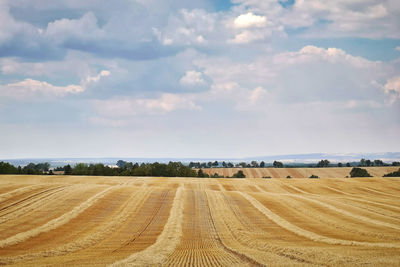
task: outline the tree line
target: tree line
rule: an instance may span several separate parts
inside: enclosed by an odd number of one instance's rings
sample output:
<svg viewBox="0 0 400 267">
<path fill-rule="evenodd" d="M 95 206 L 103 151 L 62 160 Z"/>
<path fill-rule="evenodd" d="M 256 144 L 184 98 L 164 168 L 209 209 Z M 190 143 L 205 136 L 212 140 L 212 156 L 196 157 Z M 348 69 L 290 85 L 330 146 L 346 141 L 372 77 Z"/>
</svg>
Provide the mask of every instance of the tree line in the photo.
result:
<svg viewBox="0 0 400 267">
<path fill-rule="evenodd" d="M 156 163 L 136 163 L 121 161 L 121 160 L 117 162 L 117 168 L 110 167 L 101 163 L 93 164 L 79 163 L 74 166 L 68 165 L 61 167 L 55 168 L 54 171 L 63 171 L 65 175 L 83 175 L 106 176 L 152 176 L 175 177 L 196 177 L 198 172 L 179 162 L 170 162 L 167 164 L 155 162 Z M 41 163 L 37 164 L 31 163 L 24 167 L 20 166 L 16 167 L 8 163 L 0 162 L 0 174 L 53 174 L 53 170 L 49 170 L 51 164 L 47 163 Z"/>
<path fill-rule="evenodd" d="M 30 163 L 27 165 L 23 167 L 20 166 L 16 167 L 13 165 L 9 163 L 5 162 L 0 162 L 0 174 L 41 174 L 48 173 L 50 168 L 50 164 L 46 162 L 44 163 L 37 163 L 39 164 Z"/>
<path fill-rule="evenodd" d="M 383 166 L 400 166 L 400 162 L 395 161 L 390 164 L 386 163 L 379 159 L 373 160 L 366 159 L 362 158 L 359 162 L 351 162 L 344 163 L 340 162 L 336 163 L 331 163 L 328 159 L 323 159 L 316 163 L 298 165 L 284 164 L 280 161 L 275 161 L 271 164 L 267 164 L 265 161 L 257 162 L 259 161 L 243 162 L 235 163 L 222 161 L 222 162 L 215 161 L 203 162 L 190 162 L 188 167 L 197 169 L 216 168 L 263 168 L 267 167 L 280 168 L 298 168 L 307 167 L 311 168 L 340 167 L 351 167 L 355 166 L 360 167 Z"/>
</svg>

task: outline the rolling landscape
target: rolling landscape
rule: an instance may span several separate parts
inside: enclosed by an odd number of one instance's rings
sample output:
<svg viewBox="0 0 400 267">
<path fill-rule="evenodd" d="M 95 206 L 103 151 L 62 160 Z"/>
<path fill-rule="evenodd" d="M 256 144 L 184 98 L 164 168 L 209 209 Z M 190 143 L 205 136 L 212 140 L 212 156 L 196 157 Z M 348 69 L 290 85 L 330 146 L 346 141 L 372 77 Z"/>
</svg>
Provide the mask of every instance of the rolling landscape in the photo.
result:
<svg viewBox="0 0 400 267">
<path fill-rule="evenodd" d="M 0 0 L 0 266 L 81 266 L 85 267 L 164 266 L 205 266 L 209 267 L 276 266 L 388 267 L 400 265 L 400 0 L 394 0 L 85 0 Z"/>
<path fill-rule="evenodd" d="M 250 178 L 241 179 L 116 177 L 88 176 L 0 175 L 0 263 L 14 266 L 161 266 L 362 266 L 398 266 L 400 261 L 400 195 L 399 178 L 346 178 L 335 168 L 313 169 L 313 173 L 336 179 L 304 179 L 308 169 L 270 169 L 258 170 L 263 174 L 276 172 L 279 177 L 291 174 L 293 179 L 279 178 L 268 179 Z M 384 172 L 392 171 L 393 167 L 367 167 L 367 171 L 378 177 Z"/>
</svg>

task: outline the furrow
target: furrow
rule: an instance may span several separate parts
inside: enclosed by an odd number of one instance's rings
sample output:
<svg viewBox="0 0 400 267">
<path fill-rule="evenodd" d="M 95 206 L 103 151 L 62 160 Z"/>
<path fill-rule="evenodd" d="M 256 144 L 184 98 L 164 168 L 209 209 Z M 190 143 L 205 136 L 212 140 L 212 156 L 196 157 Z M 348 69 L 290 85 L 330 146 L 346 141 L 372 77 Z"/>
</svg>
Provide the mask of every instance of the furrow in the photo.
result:
<svg viewBox="0 0 400 267">
<path fill-rule="evenodd" d="M 175 249 L 179 242 L 182 232 L 183 203 L 183 191 L 182 187 L 179 187 L 176 192 L 168 220 L 167 221 L 162 232 L 158 237 L 156 242 L 152 245 L 144 250 L 131 255 L 125 259 L 114 263 L 110 266 L 124 266 L 128 265 L 137 266 L 145 266 L 161 264 Z"/>
<path fill-rule="evenodd" d="M 71 220 L 77 216 L 96 202 L 101 198 L 109 191 L 116 187 L 110 187 L 100 192 L 69 212 L 61 216 L 50 221 L 45 224 L 33 229 L 23 232 L 17 234 L 6 239 L 0 240 L 0 248 L 2 248 L 22 242 L 28 239 L 38 235 L 44 232 L 50 231 L 66 223 Z"/>
<path fill-rule="evenodd" d="M 0 258 L 0 262 L 8 264 L 23 261 L 30 261 L 35 259 L 46 258 L 44 264 L 49 264 L 57 260 L 55 257 L 79 251 L 85 249 L 94 245 L 107 238 L 111 235 L 120 230 L 121 227 L 125 225 L 129 218 L 136 215 L 141 205 L 148 198 L 151 188 L 144 188 L 136 194 L 133 194 L 121 207 L 117 215 L 110 220 L 105 224 L 98 227 L 94 233 L 84 235 L 80 235 L 78 239 L 68 243 L 60 245 L 51 249 L 46 250 L 35 253 L 24 254 L 13 257 L 4 257 Z"/>
<path fill-rule="evenodd" d="M 337 245 L 361 246 L 374 247 L 399 248 L 400 248 L 400 244 L 382 243 L 361 242 L 357 241 L 345 240 L 338 239 L 326 237 L 303 229 L 287 221 L 271 211 L 251 196 L 242 192 L 238 192 L 245 198 L 254 206 L 270 219 L 282 227 L 299 235 L 314 241 Z"/>
</svg>

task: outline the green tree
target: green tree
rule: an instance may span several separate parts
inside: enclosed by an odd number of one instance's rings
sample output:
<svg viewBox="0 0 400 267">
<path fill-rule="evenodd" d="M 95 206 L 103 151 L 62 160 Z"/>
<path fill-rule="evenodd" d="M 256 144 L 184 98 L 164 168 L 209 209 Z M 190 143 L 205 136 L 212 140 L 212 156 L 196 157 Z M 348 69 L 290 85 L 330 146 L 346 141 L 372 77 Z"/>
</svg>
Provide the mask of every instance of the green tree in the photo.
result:
<svg viewBox="0 0 400 267">
<path fill-rule="evenodd" d="M 246 177 L 242 170 L 240 170 L 231 177 L 235 178 L 245 178 Z"/>
<path fill-rule="evenodd" d="M 260 166 L 262 168 L 266 167 L 265 166 L 265 162 L 263 161 L 261 161 Z"/>
<path fill-rule="evenodd" d="M 366 160 L 363 158 L 362 158 L 359 163 L 359 166 L 362 167 L 367 166 Z"/>
<path fill-rule="evenodd" d="M 274 161 L 273 163 L 273 167 L 276 168 L 283 168 L 283 163 L 278 161 Z"/>
<path fill-rule="evenodd" d="M 350 173 L 350 176 L 353 177 L 373 177 L 366 171 L 368 170 L 356 167 L 353 167 L 353 168 Z"/>
<path fill-rule="evenodd" d="M 73 173 L 71 174 L 76 175 L 89 175 L 88 169 L 89 171 L 88 165 L 84 163 L 78 163 L 78 165 L 77 163 L 73 169 Z"/>
<path fill-rule="evenodd" d="M 324 160 L 320 160 L 317 165 L 317 167 L 322 167 L 320 168 L 327 167 L 328 167 L 330 163 L 330 161 L 326 159 Z"/>
<path fill-rule="evenodd" d="M 400 177 L 400 167 L 398 171 L 396 171 L 383 175 L 383 177 Z"/>
<path fill-rule="evenodd" d="M 73 171 L 72 167 L 68 164 L 69 165 L 64 166 L 64 175 L 72 175 Z"/>
</svg>

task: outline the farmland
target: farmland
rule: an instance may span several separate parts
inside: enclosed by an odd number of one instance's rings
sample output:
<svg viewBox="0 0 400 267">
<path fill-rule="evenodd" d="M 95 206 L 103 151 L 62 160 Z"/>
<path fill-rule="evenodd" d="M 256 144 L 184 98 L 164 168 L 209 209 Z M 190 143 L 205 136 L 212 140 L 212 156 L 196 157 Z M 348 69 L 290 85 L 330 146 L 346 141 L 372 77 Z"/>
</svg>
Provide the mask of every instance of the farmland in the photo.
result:
<svg viewBox="0 0 400 267">
<path fill-rule="evenodd" d="M 135 265 L 140 266 L 158 265 L 169 266 L 183 265 L 212 266 L 286 266 L 290 265 L 319 266 L 400 266 L 400 178 L 342 178 L 349 174 L 347 168 L 326 168 L 322 169 L 268 169 L 273 177 L 285 177 L 290 174 L 294 179 L 221 179 L 112 177 L 0 175 L 0 264 L 25 266 L 29 265 L 64 266 L 76 265 L 115 266 Z M 373 176 L 378 176 L 398 168 L 367 168 Z M 337 179 L 296 179 L 311 176 L 311 172 L 317 176 Z M 260 172 L 258 177 L 267 176 L 262 169 L 252 169 Z M 209 169 L 214 173 L 217 169 Z"/>
<path fill-rule="evenodd" d="M 211 175 L 216 173 L 221 176 L 230 177 L 239 170 L 243 171 L 247 178 L 261 178 L 265 177 L 276 178 L 285 178 L 290 175 L 293 178 L 308 178 L 312 175 L 316 175 L 321 178 L 345 178 L 346 176 L 350 177 L 351 167 L 331 167 L 329 168 L 208 168 L 202 169 L 204 173 Z M 380 177 L 390 172 L 396 171 L 400 168 L 392 165 L 387 167 L 365 167 L 372 176 L 376 177 Z"/>
</svg>

